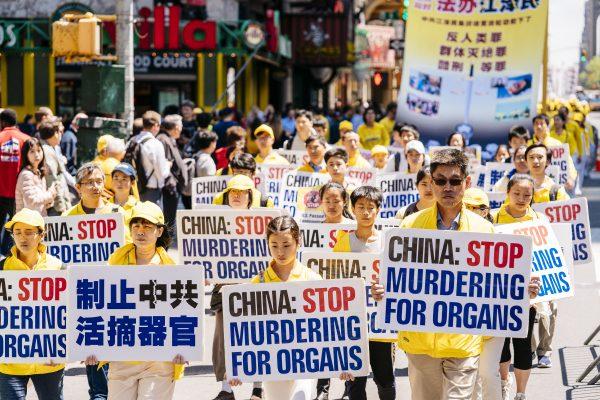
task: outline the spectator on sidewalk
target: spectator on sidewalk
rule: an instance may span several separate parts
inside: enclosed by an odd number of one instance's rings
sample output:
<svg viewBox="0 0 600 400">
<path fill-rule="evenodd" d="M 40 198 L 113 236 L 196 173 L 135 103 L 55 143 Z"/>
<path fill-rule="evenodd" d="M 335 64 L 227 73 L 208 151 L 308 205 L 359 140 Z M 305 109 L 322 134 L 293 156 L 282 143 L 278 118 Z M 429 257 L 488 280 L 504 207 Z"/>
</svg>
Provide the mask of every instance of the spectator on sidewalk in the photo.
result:
<svg viewBox="0 0 600 400">
<path fill-rule="evenodd" d="M 285 142 L 283 147 L 288 150 L 305 150 L 305 143 L 308 137 L 316 133 L 312 125 L 313 115 L 310 111 L 304 110 L 298 110 L 295 114 L 295 133 L 293 137 Z"/>
<path fill-rule="evenodd" d="M 220 148 L 226 145 L 227 141 L 227 133 L 231 127 L 240 125 L 234 120 L 235 114 L 234 109 L 227 107 L 219 112 L 220 121 L 214 125 L 213 130 L 218 136 L 218 142 L 217 147 Z"/>
<path fill-rule="evenodd" d="M 207 130 L 201 130 L 194 136 L 196 144 L 197 152 L 193 154 L 192 159 L 195 166 L 193 170 L 194 172 L 192 178 L 198 177 L 213 176 L 216 174 L 216 165 L 212 156 L 216 148 L 218 137 L 214 132 Z M 182 201 L 185 208 L 190 210 L 192 207 L 192 179 L 189 179 L 187 186 L 182 191 Z"/>
<path fill-rule="evenodd" d="M 35 122 L 35 136 L 39 136 L 40 127 L 42 123 L 46 121 L 50 118 L 54 116 L 54 115 L 51 109 L 47 107 L 39 107 L 34 114 Z"/>
<path fill-rule="evenodd" d="M 178 146 L 182 151 L 189 142 L 194 135 L 198 127 L 198 123 L 194 111 L 195 105 L 191 100 L 186 100 L 181 103 L 180 108 L 182 119 L 182 131 L 180 136 L 177 142 Z"/>
<path fill-rule="evenodd" d="M 39 134 L 42 141 L 46 168 L 45 172 L 46 182 L 48 188 L 55 186 L 57 193 L 53 204 L 48 210 L 48 216 L 54 216 L 60 215 L 66 210 L 71 207 L 70 195 L 68 186 L 66 160 L 57 150 L 59 147 L 62 135 L 62 123 L 57 118 L 49 118 L 39 125 Z"/>
<path fill-rule="evenodd" d="M 77 146 L 78 140 L 76 135 L 79 129 L 79 120 L 88 118 L 87 114 L 81 113 L 76 114 L 71 123 L 69 129 L 66 130 L 62 136 L 60 145 L 62 154 L 67 158 L 67 170 L 72 175 L 76 174 L 78 161 L 77 158 Z"/>
</svg>

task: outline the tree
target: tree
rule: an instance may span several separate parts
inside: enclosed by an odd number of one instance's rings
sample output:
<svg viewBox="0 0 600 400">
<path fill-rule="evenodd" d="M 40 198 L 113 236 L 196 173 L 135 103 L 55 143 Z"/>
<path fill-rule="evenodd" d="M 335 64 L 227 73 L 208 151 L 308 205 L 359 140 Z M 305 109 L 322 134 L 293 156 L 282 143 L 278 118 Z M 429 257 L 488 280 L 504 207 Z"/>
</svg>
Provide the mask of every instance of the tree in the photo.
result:
<svg viewBox="0 0 600 400">
<path fill-rule="evenodd" d="M 600 56 L 594 56 L 585 67 L 584 71 L 580 73 L 579 77 L 580 83 L 584 88 L 589 89 L 600 89 Z"/>
</svg>

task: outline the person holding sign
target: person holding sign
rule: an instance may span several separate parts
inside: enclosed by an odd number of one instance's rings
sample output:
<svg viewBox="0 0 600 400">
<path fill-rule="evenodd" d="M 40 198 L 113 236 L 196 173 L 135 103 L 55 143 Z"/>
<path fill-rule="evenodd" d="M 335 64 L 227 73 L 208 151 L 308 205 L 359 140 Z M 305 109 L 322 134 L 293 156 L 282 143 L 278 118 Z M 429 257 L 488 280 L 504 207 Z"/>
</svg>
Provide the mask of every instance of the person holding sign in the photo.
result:
<svg viewBox="0 0 600 400">
<path fill-rule="evenodd" d="M 139 195 L 137 196 L 136 186 L 137 174 L 134 168 L 129 163 L 119 163 L 113 170 L 111 174 L 112 178 L 112 190 L 114 194 L 110 201 L 124 209 L 126 218 L 130 217 L 134 206 L 139 203 Z"/>
<path fill-rule="evenodd" d="M 413 400 L 448 399 L 470 399 L 474 391 L 478 374 L 479 358 L 482 346 L 482 337 L 477 335 L 418 332 L 400 332 L 398 339 L 400 347 L 406 352 L 409 363 L 408 371 Z M 468 159 L 460 149 L 444 149 L 434 153 L 430 164 L 435 202 L 433 206 L 405 218 L 401 224 L 401 228 L 430 229 L 488 233 L 494 233 L 492 224 L 474 213 L 467 210 L 463 202 L 464 191 L 470 186 L 470 178 L 467 172 Z M 375 301 L 382 301 L 385 288 L 376 281 L 371 285 L 371 292 Z"/>
<path fill-rule="evenodd" d="M 262 124 L 256 128 L 253 133 L 259 152 L 255 157 L 256 164 L 268 164 L 289 165 L 289 161 L 275 151 L 273 149 L 275 138 L 273 130 L 268 124 Z"/>
<path fill-rule="evenodd" d="M 473 212 L 477 214 L 488 221 L 492 222 L 492 219 L 490 215 L 490 203 L 488 197 L 484 191 L 478 188 L 468 188 L 465 192 L 463 202 L 468 210 Z"/>
<path fill-rule="evenodd" d="M 375 121 L 376 115 L 376 110 L 371 106 L 365 110 L 363 117 L 364 119 L 364 123 L 358 127 L 357 132 L 360 138 L 360 142 L 363 148 L 369 150 L 377 144 L 387 146 L 390 142 L 390 137 L 388 132 L 383 125 Z"/>
<path fill-rule="evenodd" d="M 530 145 L 526 150 L 525 155 L 526 161 L 528 166 L 529 172 L 535 183 L 535 190 L 533 200 L 534 203 L 542 203 L 552 201 L 566 200 L 570 198 L 563 187 L 556 184 L 551 178 L 546 175 L 546 168 L 551 163 L 552 152 L 544 144 L 539 143 Z"/>
<path fill-rule="evenodd" d="M 380 190 L 371 186 L 362 186 L 354 191 L 351 195 L 351 203 L 353 212 L 356 217 L 357 229 L 351 232 L 339 231 L 336 244 L 332 250 L 335 252 L 380 253 L 382 249 L 382 239 L 381 234 L 375 227 L 375 223 L 383 198 Z M 394 368 L 394 353 L 395 349 L 393 343 L 388 340 L 378 339 L 380 340 L 369 340 L 369 349 L 370 363 L 380 400 L 392 400 L 396 398 Z M 366 390 L 367 376 L 362 376 L 346 383 L 346 390 L 350 400 L 367 400 Z M 328 387 L 320 389 L 328 391 Z"/>
<path fill-rule="evenodd" d="M 45 226 L 43 216 L 37 211 L 24 208 L 16 213 L 10 221 L 5 224 L 5 229 L 10 232 L 14 240 L 14 244 L 8 256 L 0 262 L 0 270 L 18 270 L 24 272 L 42 270 L 60 270 L 63 266 L 61 261 L 46 252 L 46 248 L 43 244 Z M 23 400 L 27 397 L 27 387 L 30 379 L 32 381 L 39 400 L 55 400 L 63 398 L 63 388 L 64 364 L 53 364 L 50 359 L 48 364 L 10 364 L 0 363 L 0 399 Z"/>
<path fill-rule="evenodd" d="M 328 182 L 320 188 L 319 193 L 325 216 L 323 223 L 341 223 L 345 224 L 354 222 L 351 215 L 348 210 L 348 200 L 350 196 L 343 186 L 335 182 Z"/>
<path fill-rule="evenodd" d="M 382 171 L 385 169 L 388 161 L 389 154 L 389 150 L 385 146 L 379 145 L 375 145 L 371 150 L 371 157 L 373 161 L 373 166 L 379 170 Z"/>
<path fill-rule="evenodd" d="M 367 169 L 371 168 L 371 164 L 361 155 L 359 150 L 360 144 L 360 140 L 359 135 L 354 132 L 349 132 L 344 136 L 343 143 L 344 148 L 348 155 L 348 162 L 347 160 L 348 167 L 363 168 Z"/>
<path fill-rule="evenodd" d="M 176 355 L 172 362 L 111 362 L 108 374 L 108 391 L 111 399 L 120 400 L 135 400 L 140 398 L 161 399 L 172 399 L 176 381 L 183 376 L 184 365 L 185 361 L 182 356 Z M 159 206 L 152 202 L 147 201 L 138 203 L 133 209 L 132 213 L 127 222 L 132 234 L 132 242 L 121 247 L 112 254 L 108 261 L 109 265 L 123 266 L 148 265 L 176 265 L 167 252 L 171 238 L 165 223 L 163 212 Z M 97 358 L 91 354 L 85 361 L 86 366 L 101 369 L 106 362 L 98 364 Z"/>
<path fill-rule="evenodd" d="M 245 173 L 236 175 L 228 182 L 225 190 L 214 197 L 213 204 L 218 205 L 228 205 L 234 208 L 267 207 L 274 207 L 273 200 L 269 197 L 262 194 L 259 190 L 255 188 L 253 178 L 254 172 L 248 173 L 249 170 L 244 170 Z M 249 205 L 245 206 L 245 199 L 249 199 Z"/>
<path fill-rule="evenodd" d="M 425 149 L 423 143 L 414 139 L 413 141 L 408 142 L 405 148 L 405 157 L 407 161 L 408 166 L 407 173 L 411 174 L 418 173 L 425 164 Z"/>
<path fill-rule="evenodd" d="M 396 214 L 395 218 L 402 220 L 410 215 L 434 205 L 435 201 L 433 193 L 431 173 L 430 169 L 428 166 L 421 168 L 417 174 L 416 183 L 419 196 L 419 200 L 401 208 Z"/>
<path fill-rule="evenodd" d="M 355 189 L 356 185 L 353 183 L 346 180 L 348 157 L 348 153 L 343 149 L 336 148 L 328 150 L 325 154 L 324 158 L 326 165 L 326 170 L 329 174 L 331 178 L 331 181 L 339 184 L 345 188 L 349 192 Z"/>
<path fill-rule="evenodd" d="M 326 165 L 324 161 L 324 155 L 327 148 L 327 143 L 324 138 L 318 135 L 311 135 L 306 140 L 306 149 L 308 156 L 308 162 L 296 169 L 300 172 L 319 173 L 327 173 L 326 169 Z"/>
</svg>

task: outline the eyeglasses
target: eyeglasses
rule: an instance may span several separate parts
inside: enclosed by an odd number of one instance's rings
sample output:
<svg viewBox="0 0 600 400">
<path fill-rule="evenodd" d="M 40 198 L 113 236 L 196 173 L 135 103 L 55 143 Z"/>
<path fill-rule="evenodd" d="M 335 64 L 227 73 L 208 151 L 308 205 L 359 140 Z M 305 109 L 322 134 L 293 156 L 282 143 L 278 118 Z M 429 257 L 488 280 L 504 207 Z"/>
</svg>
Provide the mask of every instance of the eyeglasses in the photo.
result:
<svg viewBox="0 0 600 400">
<path fill-rule="evenodd" d="M 450 183 L 451 186 L 457 186 L 461 185 L 464 180 L 464 178 L 453 178 L 449 179 L 445 178 L 432 178 L 433 182 L 438 186 L 442 187 L 446 186 L 447 183 Z"/>
<path fill-rule="evenodd" d="M 36 236 L 41 232 L 37 231 L 26 231 L 24 232 L 19 231 L 15 232 L 11 232 L 11 236 L 12 234 L 13 238 L 20 237 L 24 237 L 28 239 L 32 238 Z"/>
<path fill-rule="evenodd" d="M 92 181 L 80 182 L 80 185 L 89 187 L 98 186 L 104 186 L 104 180 L 94 180 Z"/>
</svg>

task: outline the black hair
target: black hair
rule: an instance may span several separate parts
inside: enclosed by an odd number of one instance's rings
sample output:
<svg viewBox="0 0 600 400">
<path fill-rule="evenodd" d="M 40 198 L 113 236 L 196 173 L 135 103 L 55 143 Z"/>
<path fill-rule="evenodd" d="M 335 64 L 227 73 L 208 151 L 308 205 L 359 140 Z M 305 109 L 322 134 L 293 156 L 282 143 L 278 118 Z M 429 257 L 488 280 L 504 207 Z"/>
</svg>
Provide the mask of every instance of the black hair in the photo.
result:
<svg viewBox="0 0 600 400">
<path fill-rule="evenodd" d="M 457 166 L 460 170 L 463 177 L 467 177 L 467 169 L 469 164 L 468 159 L 461 149 L 452 148 L 448 149 L 442 149 L 434 153 L 431 158 L 430 167 L 432 177 L 436 169 L 441 166 Z"/>
<path fill-rule="evenodd" d="M 354 207 L 359 199 L 363 198 L 372 201 L 376 203 L 377 208 L 381 208 L 382 198 L 383 198 L 381 190 L 375 187 L 371 186 L 361 186 L 353 191 L 350 197 L 352 207 Z"/>
<path fill-rule="evenodd" d="M 3 126 L 9 126 L 7 127 L 15 126 L 17 123 L 17 112 L 12 109 L 8 108 L 3 110 L 0 114 L 0 122 L 1 122 Z"/>
<path fill-rule="evenodd" d="M 177 125 L 176 123 L 172 121 L 162 120 L 161 123 L 161 130 L 165 132 L 174 129 Z"/>
<path fill-rule="evenodd" d="M 197 115 L 196 120 L 200 129 L 207 129 L 211 123 L 213 118 L 211 113 L 205 112 L 204 112 Z"/>
<path fill-rule="evenodd" d="M 238 169 L 243 169 L 251 171 L 255 174 L 256 168 L 256 162 L 254 158 L 251 154 L 247 153 L 242 153 L 237 155 L 228 163 L 232 173 L 233 173 L 233 168 Z"/>
<path fill-rule="evenodd" d="M 536 148 L 543 148 L 546 152 L 546 158 L 547 156 L 546 164 L 547 166 L 551 164 L 552 155 L 552 151 L 546 146 L 542 143 L 536 143 L 527 147 L 526 152 L 525 150 L 525 155 L 526 161 L 528 155 L 530 151 Z"/>
<path fill-rule="evenodd" d="M 366 119 L 366 116 L 369 111 L 373 111 L 374 115 L 375 113 L 375 118 L 377 117 L 377 113 L 376 109 L 372 106 L 368 106 L 364 111 L 363 115 L 363 119 Z"/>
<path fill-rule="evenodd" d="M 340 184 L 336 182 L 328 182 L 319 189 L 319 195 L 321 200 L 322 200 L 326 192 L 330 190 L 338 190 L 341 194 L 343 202 L 343 209 L 342 216 L 350 219 L 354 219 L 354 216 L 349 212 L 348 207 L 348 202 L 350 197 L 348 193 L 344 187 Z"/>
<path fill-rule="evenodd" d="M 228 107 L 225 108 L 219 111 L 219 117 L 224 118 L 234 114 L 234 110 L 232 108 Z"/>
<path fill-rule="evenodd" d="M 512 127 L 511 128 L 508 134 L 508 142 L 510 142 L 512 138 L 517 137 L 527 140 L 530 138 L 530 134 L 528 129 L 525 127 L 521 125 L 516 125 Z"/>
<path fill-rule="evenodd" d="M 389 103 L 386 108 L 386 114 L 395 109 L 397 109 L 397 103 L 392 101 L 392 102 Z"/>
<path fill-rule="evenodd" d="M 329 159 L 333 157 L 337 157 L 343 159 L 345 163 L 348 163 L 349 156 L 346 150 L 341 148 L 333 148 L 328 150 L 327 150 L 324 155 L 324 159 L 326 163 L 327 163 Z"/>
<path fill-rule="evenodd" d="M 235 145 L 238 141 L 245 139 L 246 135 L 246 131 L 240 126 L 235 125 L 237 126 L 232 126 L 227 129 L 226 132 L 226 140 L 227 146 L 231 146 Z"/>
<path fill-rule="evenodd" d="M 30 165 L 28 157 L 28 152 L 37 145 L 42 151 L 42 158 L 39 164 L 38 169 L 40 176 L 44 176 L 45 172 L 45 154 L 43 150 L 42 144 L 39 139 L 35 138 L 36 137 L 31 137 L 26 140 L 23 145 L 21 152 L 21 171 Z"/>
<path fill-rule="evenodd" d="M 294 219 L 288 215 L 284 215 L 275 218 L 270 221 L 267 227 L 266 236 L 268 242 L 270 235 L 284 232 L 289 231 L 296 242 L 300 245 L 301 241 L 301 237 L 300 230 L 298 225 Z"/>
<path fill-rule="evenodd" d="M 453 136 L 458 135 L 460 135 L 461 138 L 463 143 L 462 148 L 463 150 L 467 145 L 467 140 L 465 136 L 461 133 L 457 131 L 455 131 L 448 136 L 446 143 L 449 147 Z"/>
<path fill-rule="evenodd" d="M 323 137 L 319 135 L 313 134 L 311 134 L 305 141 L 305 145 L 308 145 L 314 141 L 318 141 L 323 147 L 327 148 L 327 143 Z"/>
<path fill-rule="evenodd" d="M 295 119 L 297 119 L 303 116 L 307 118 L 307 119 L 311 121 L 313 120 L 313 116 L 312 112 L 309 111 L 304 109 L 300 109 L 302 110 L 298 110 L 295 115 Z"/>
<path fill-rule="evenodd" d="M 60 125 L 58 121 L 54 121 L 46 120 L 41 123 L 39 127 L 39 135 L 42 140 L 47 140 L 51 138 L 59 131 Z"/>
<path fill-rule="evenodd" d="M 530 182 L 533 188 L 535 188 L 535 184 L 533 179 L 530 175 L 526 174 L 521 174 L 517 173 L 512 176 L 509 181 L 507 185 L 507 194 L 511 189 L 517 182 L 524 181 Z"/>
<path fill-rule="evenodd" d="M 550 125 L 550 121 L 548 116 L 545 114 L 536 114 L 532 119 L 532 123 L 535 124 L 536 120 L 541 119 L 549 126 Z"/>
<path fill-rule="evenodd" d="M 199 150 L 203 150 L 209 147 L 213 142 L 217 142 L 218 141 L 218 137 L 216 133 L 212 131 L 203 130 L 199 130 L 197 134 L 197 140 L 196 142 L 198 151 Z"/>
<path fill-rule="evenodd" d="M 171 244 L 173 239 L 171 230 L 172 228 L 164 224 L 155 224 L 158 228 L 163 228 L 163 232 L 161 236 L 157 240 L 155 246 L 157 247 L 161 247 L 167 250 Z M 130 228 L 132 224 L 137 222 L 141 220 L 145 221 L 150 222 L 143 218 L 137 217 L 130 220 L 129 224 Z"/>
<path fill-rule="evenodd" d="M 560 113 L 558 113 L 553 116 L 556 117 L 557 117 L 561 119 L 564 125 L 567 121 L 567 117 L 564 115 Z"/>
<path fill-rule="evenodd" d="M 326 122 L 324 119 L 318 118 L 313 121 L 313 127 L 319 127 L 326 128 Z"/>
<path fill-rule="evenodd" d="M 431 171 L 429 166 L 424 166 L 418 171 L 416 179 L 416 185 L 418 185 L 424 178 L 428 176 L 431 177 Z"/>
</svg>

